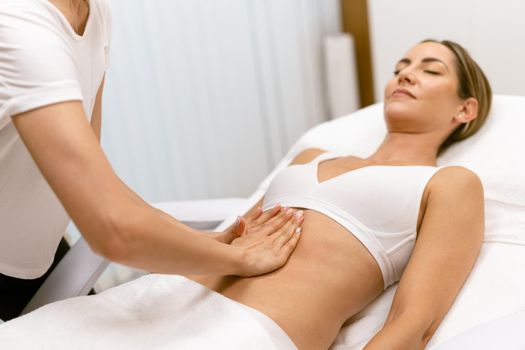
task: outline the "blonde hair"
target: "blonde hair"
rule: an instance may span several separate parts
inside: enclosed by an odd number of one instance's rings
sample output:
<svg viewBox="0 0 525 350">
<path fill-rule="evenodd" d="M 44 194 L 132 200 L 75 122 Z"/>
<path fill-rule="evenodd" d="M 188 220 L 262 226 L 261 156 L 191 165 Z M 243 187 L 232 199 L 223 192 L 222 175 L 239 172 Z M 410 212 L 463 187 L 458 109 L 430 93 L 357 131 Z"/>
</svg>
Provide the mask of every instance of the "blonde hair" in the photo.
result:
<svg viewBox="0 0 525 350">
<path fill-rule="evenodd" d="M 421 42 L 424 43 L 430 42 L 440 44 L 448 48 L 455 55 L 456 69 L 459 83 L 458 88 L 458 97 L 464 100 L 471 97 L 475 98 L 478 103 L 478 108 L 477 117 L 469 122 L 458 126 L 447 138 L 441 145 L 438 151 L 438 155 L 447 149 L 452 144 L 465 139 L 475 134 L 484 124 L 489 114 L 492 101 L 492 90 L 489 82 L 485 74 L 476 62 L 470 55 L 467 50 L 457 43 L 452 41 L 446 40 L 439 41 L 432 39 L 428 39 Z"/>
</svg>

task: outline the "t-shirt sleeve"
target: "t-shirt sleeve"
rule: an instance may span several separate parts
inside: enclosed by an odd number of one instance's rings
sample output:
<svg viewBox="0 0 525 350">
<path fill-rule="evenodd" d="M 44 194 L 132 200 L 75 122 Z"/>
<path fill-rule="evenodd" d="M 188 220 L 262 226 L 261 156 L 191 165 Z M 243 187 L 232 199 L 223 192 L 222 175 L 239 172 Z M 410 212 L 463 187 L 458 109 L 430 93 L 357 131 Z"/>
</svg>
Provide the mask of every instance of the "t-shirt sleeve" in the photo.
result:
<svg viewBox="0 0 525 350">
<path fill-rule="evenodd" d="M 36 9 L 11 6 L 0 10 L 0 124 L 6 118 L 40 107 L 55 103 L 74 100 L 82 100 L 82 92 L 79 82 L 79 74 L 75 62 L 75 57 L 70 45 L 57 26 L 57 19 L 48 12 Z"/>
</svg>

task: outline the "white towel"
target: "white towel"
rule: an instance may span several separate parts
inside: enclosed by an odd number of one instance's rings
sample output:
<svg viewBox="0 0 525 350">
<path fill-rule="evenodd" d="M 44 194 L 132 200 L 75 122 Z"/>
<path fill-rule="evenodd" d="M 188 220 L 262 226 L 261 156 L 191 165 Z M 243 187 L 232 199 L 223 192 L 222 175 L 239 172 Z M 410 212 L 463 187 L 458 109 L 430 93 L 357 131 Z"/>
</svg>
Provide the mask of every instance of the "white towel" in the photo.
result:
<svg viewBox="0 0 525 350">
<path fill-rule="evenodd" d="M 269 333 L 268 324 L 260 321 L 266 316 L 262 314 L 255 318 L 256 310 L 247 311 L 246 307 L 182 276 L 158 275 L 147 275 L 129 283 L 111 289 L 98 295 L 74 298 L 47 305 L 31 313 L 0 325 L 0 343 L 2 349 L 192 349 L 284 349 L 283 339 Z M 290 344 L 290 348 L 294 348 L 289 338 L 284 338 L 284 344 Z"/>
</svg>

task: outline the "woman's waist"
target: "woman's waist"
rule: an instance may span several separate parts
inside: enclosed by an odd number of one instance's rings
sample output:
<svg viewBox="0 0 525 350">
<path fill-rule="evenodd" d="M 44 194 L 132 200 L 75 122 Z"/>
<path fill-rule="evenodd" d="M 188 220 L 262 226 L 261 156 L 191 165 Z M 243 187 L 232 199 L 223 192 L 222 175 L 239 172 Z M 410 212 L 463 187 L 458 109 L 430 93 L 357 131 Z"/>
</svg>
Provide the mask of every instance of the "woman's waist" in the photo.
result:
<svg viewBox="0 0 525 350">
<path fill-rule="evenodd" d="M 370 301 L 369 295 L 379 293 L 383 288 L 381 274 L 378 268 L 362 261 L 351 261 L 351 257 L 325 250 L 325 256 L 321 257 L 322 248 L 317 247 L 318 251 L 314 254 L 309 255 L 296 252 L 298 256 L 292 256 L 284 267 L 269 274 L 248 278 L 228 277 L 217 284 L 208 286 L 225 296 L 261 311 L 279 323 L 283 321 L 299 323 L 303 320 L 310 324 L 314 318 L 324 323 L 331 322 L 343 322 L 357 312 Z M 355 260 L 360 259 L 354 255 Z"/>
<path fill-rule="evenodd" d="M 332 340 L 330 336 L 340 328 L 345 310 L 345 305 L 334 306 L 334 300 L 329 301 L 331 288 L 327 285 L 316 286 L 315 278 L 302 278 L 301 275 L 308 273 L 307 269 L 295 274 L 290 270 L 285 273 L 281 269 L 270 274 L 249 278 L 227 277 L 217 280 L 197 280 L 197 281 L 231 299 L 256 310 L 267 316 L 279 327 L 283 330 L 299 349 L 305 348 L 304 344 L 316 344 L 315 348 L 327 348 Z"/>
<path fill-rule="evenodd" d="M 196 281 L 221 294 L 263 312 L 268 315 L 290 315 L 298 312 L 313 313 L 324 313 L 330 304 L 342 304 L 341 299 L 326 300 L 335 292 L 345 293 L 345 283 L 338 278 L 332 269 L 325 268 L 324 263 L 313 259 L 307 262 L 297 257 L 291 257 L 285 266 L 273 272 L 264 275 L 247 278 L 233 276 L 192 278 Z"/>
<path fill-rule="evenodd" d="M 381 272 L 374 260 L 358 240 L 345 229 L 329 218 L 312 210 L 305 210 L 301 240 L 288 261 L 283 267 L 269 274 L 248 278 L 230 277 L 198 279 L 197 281 L 227 297 L 260 311 L 270 317 L 290 335 L 295 342 L 294 334 L 314 334 L 322 338 L 322 333 L 331 334 L 340 327 L 343 322 L 357 312 L 382 290 Z"/>
</svg>

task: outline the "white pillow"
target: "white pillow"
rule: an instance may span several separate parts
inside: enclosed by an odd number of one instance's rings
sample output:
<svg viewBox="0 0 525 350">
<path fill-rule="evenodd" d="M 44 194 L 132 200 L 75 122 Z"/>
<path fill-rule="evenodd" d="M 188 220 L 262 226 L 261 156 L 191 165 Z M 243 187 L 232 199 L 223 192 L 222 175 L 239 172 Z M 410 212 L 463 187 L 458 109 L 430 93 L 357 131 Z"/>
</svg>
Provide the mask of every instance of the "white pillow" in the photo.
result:
<svg viewBox="0 0 525 350">
<path fill-rule="evenodd" d="M 515 311 L 525 308 L 525 280 L 515 274 L 525 270 L 525 183 L 525 162 L 522 155 L 525 148 L 525 97 L 495 95 L 488 121 L 477 134 L 468 139 L 450 147 L 438 160 L 438 165 L 463 165 L 478 173 L 484 185 L 486 201 L 486 216 L 485 239 L 480 256 L 474 269 L 451 309 L 430 343 L 429 349 L 477 325 Z M 300 151 L 314 147 L 367 158 L 380 145 L 386 132 L 383 116 L 383 103 L 378 103 L 352 114 L 314 127 L 300 138 L 274 170 L 261 184 L 248 203 L 249 208 L 261 198 L 276 172 L 287 166 Z M 382 326 L 387 316 L 397 284 L 388 289 L 377 299 L 352 319 L 341 331 L 331 349 L 361 349 L 366 343 Z"/>
<path fill-rule="evenodd" d="M 525 159 L 522 154 L 525 149 L 525 97 L 495 95 L 491 111 L 485 125 L 473 136 L 452 146 L 439 159 L 439 164 L 458 164 L 466 166 L 477 173 L 481 178 L 484 184 L 486 198 L 500 202 L 522 206 L 525 206 L 525 186 L 523 182 L 525 178 Z"/>
</svg>

